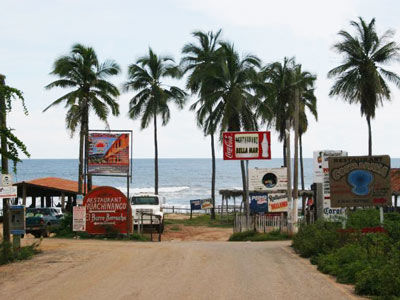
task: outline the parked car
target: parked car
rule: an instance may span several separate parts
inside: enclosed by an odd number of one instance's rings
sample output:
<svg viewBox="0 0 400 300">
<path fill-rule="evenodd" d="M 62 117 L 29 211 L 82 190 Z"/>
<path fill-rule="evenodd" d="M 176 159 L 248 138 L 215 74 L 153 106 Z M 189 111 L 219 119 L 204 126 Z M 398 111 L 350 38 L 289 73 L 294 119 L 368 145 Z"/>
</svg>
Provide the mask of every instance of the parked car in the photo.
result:
<svg viewBox="0 0 400 300">
<path fill-rule="evenodd" d="M 142 224 L 144 229 L 152 227 L 163 232 L 164 228 L 164 221 L 162 208 L 162 204 L 165 202 L 163 198 L 158 195 L 150 194 L 138 194 L 131 197 L 131 206 L 132 210 L 133 222 L 134 227 L 138 226 L 139 222 Z M 142 212 L 146 213 L 143 217 L 143 223 L 141 223 Z M 148 215 L 152 214 L 153 216 Z"/>
<path fill-rule="evenodd" d="M 27 208 L 26 213 L 26 234 L 31 233 L 37 238 L 42 236 L 47 238 L 51 232 L 59 226 L 62 219 L 63 215 L 58 212 L 55 208 L 50 207 L 48 208 Z"/>
</svg>

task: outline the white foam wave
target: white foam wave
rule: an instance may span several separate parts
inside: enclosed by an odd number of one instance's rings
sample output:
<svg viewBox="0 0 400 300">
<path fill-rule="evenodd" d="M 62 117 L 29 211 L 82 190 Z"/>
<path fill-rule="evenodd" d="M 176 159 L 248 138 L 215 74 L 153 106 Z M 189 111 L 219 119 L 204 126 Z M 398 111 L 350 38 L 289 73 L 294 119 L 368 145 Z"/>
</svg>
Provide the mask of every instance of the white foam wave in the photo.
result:
<svg viewBox="0 0 400 300">
<path fill-rule="evenodd" d="M 162 194 L 170 194 L 179 192 L 183 191 L 188 190 L 191 188 L 187 186 L 174 186 L 172 187 L 159 187 L 159 193 Z M 130 194 L 149 193 L 154 193 L 154 187 L 146 187 L 144 188 L 130 188 L 129 190 Z M 122 191 L 126 191 L 126 187 L 117 187 Z"/>
</svg>

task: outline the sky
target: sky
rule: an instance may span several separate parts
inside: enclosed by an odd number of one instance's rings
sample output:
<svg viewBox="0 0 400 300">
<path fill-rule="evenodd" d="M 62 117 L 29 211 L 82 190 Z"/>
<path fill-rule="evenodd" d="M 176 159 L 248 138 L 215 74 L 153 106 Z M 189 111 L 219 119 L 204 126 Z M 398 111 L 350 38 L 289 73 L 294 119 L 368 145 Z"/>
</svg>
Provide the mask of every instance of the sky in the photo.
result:
<svg viewBox="0 0 400 300">
<path fill-rule="evenodd" d="M 0 73 L 6 75 L 6 83 L 23 91 L 30 116 L 24 116 L 21 105 L 15 101 L 13 112 L 9 116 L 8 124 L 27 146 L 32 158 L 78 158 L 78 135 L 71 137 L 65 126 L 65 109 L 63 105 L 42 112 L 50 103 L 67 92 L 61 89 L 47 90 L 43 87 L 57 78 L 50 74 L 54 62 L 59 56 L 68 54 L 74 42 L 94 47 L 100 60 L 113 59 L 122 67 L 122 74 L 110 80 L 120 88 L 127 77 L 127 67 L 147 52 L 150 45 L 157 54 L 171 55 L 179 62 L 183 45 L 194 40 L 191 34 L 194 30 L 223 30 L 223 39 L 234 43 L 240 54 L 255 54 L 266 64 L 294 56 L 303 69 L 317 75 L 316 94 L 318 101 L 318 123 L 310 116 L 309 130 L 303 137 L 304 157 L 312 157 L 313 150 L 346 150 L 351 155 L 367 155 L 367 124 L 357 105 L 349 105 L 339 98 L 330 98 L 328 94 L 333 81 L 327 78 L 327 71 L 341 63 L 341 56 L 332 50 L 332 45 L 339 40 L 337 34 L 340 29 L 351 30 L 349 22 L 361 16 L 368 21 L 375 16 L 377 31 L 381 34 L 388 29 L 400 30 L 400 2 L 395 0 L 345 0 L 325 1 L 315 0 L 289 1 L 249 0 L 245 1 L 227 0 L 174 0 L 152 1 L 53 0 L 49 1 L 0 0 Z M 158 128 L 159 138 L 159 156 L 163 158 L 210 158 L 210 139 L 197 127 L 194 114 L 188 108 L 196 97 L 190 97 L 184 110 L 172 109 L 171 119 L 167 126 Z M 392 85 L 392 100 L 378 109 L 372 124 L 374 154 L 388 154 L 393 157 L 400 157 L 399 130 L 400 90 Z M 121 93 L 119 100 L 121 115 L 109 118 L 110 129 L 133 129 L 133 158 L 152 158 L 154 154 L 153 127 L 140 131 L 139 121 L 130 120 L 127 116 L 129 101 L 135 93 Z M 277 133 L 272 131 L 271 149 L 273 158 L 282 157 L 282 146 L 277 139 Z M 105 129 L 104 124 L 92 115 L 90 121 L 90 129 Z M 400 63 L 394 63 L 388 68 L 400 74 Z M 184 87 L 184 80 L 167 82 Z M 222 157 L 222 148 L 220 144 L 217 149 L 217 157 Z M 395 40 L 400 43 L 400 35 L 396 32 Z"/>
</svg>

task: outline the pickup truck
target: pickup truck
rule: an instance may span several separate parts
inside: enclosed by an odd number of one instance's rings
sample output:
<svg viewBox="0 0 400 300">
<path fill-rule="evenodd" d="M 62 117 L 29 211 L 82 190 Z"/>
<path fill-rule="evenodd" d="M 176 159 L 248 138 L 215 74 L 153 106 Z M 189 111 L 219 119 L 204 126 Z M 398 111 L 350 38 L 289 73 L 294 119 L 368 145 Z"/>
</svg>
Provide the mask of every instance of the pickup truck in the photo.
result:
<svg viewBox="0 0 400 300">
<path fill-rule="evenodd" d="M 166 201 L 161 197 L 157 195 L 151 194 L 138 194 L 131 197 L 131 202 L 132 214 L 134 222 L 133 223 L 134 227 L 136 227 L 140 224 L 145 228 L 152 228 L 163 232 L 164 228 L 164 224 L 162 204 Z M 143 224 L 142 221 L 142 212 L 146 214 L 143 215 Z"/>
<path fill-rule="evenodd" d="M 31 233 L 37 238 L 42 236 L 47 238 L 51 232 L 60 225 L 61 220 L 64 215 L 60 215 L 56 209 L 50 207 L 48 208 L 28 208 L 26 212 L 26 234 Z"/>
</svg>

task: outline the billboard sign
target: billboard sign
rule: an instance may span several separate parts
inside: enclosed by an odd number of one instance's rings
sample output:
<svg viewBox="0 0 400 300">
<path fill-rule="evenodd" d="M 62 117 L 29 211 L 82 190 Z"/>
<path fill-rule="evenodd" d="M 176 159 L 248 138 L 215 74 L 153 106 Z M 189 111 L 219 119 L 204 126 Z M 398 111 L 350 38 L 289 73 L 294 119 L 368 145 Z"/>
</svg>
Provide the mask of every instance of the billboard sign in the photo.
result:
<svg viewBox="0 0 400 300">
<path fill-rule="evenodd" d="M 268 194 L 266 193 L 251 193 L 249 194 L 250 198 L 250 211 L 253 213 L 267 213 L 268 211 Z"/>
<path fill-rule="evenodd" d="M 105 234 L 108 228 L 110 227 L 122 234 L 132 233 L 132 217 L 131 208 L 127 197 L 119 190 L 113 187 L 103 186 L 94 189 L 87 194 L 83 200 L 83 204 L 86 210 L 86 232 L 93 234 Z"/>
<path fill-rule="evenodd" d="M 348 155 L 347 151 L 339 150 L 324 150 L 320 151 L 314 151 L 313 155 L 314 175 L 314 183 L 322 183 L 323 195 L 323 207 L 322 207 L 324 218 L 329 219 L 334 219 L 339 218 L 344 216 L 344 210 L 340 208 L 334 208 L 331 206 L 330 193 L 329 170 L 329 157 L 344 157 Z"/>
<path fill-rule="evenodd" d="M 223 132 L 223 160 L 250 160 L 271 159 L 270 138 L 270 131 L 266 131 L 262 132 Z"/>
<path fill-rule="evenodd" d="M 83 206 L 74 206 L 73 209 L 73 231 L 86 231 L 86 208 Z"/>
<path fill-rule="evenodd" d="M 20 235 L 25 234 L 25 206 L 23 205 L 11 205 L 9 209 L 9 217 L 10 223 L 9 221 L 10 230 L 10 234 L 16 235 Z"/>
<path fill-rule="evenodd" d="M 329 162 L 330 198 L 332 207 L 341 207 L 391 205 L 391 192 L 390 169 L 390 158 L 387 154 L 382 156 L 359 156 L 337 157 L 330 157 Z"/>
<path fill-rule="evenodd" d="M 89 145 L 88 168 L 88 174 L 124 175 L 129 175 L 129 134 L 127 133 L 94 132 L 89 132 Z"/>
<path fill-rule="evenodd" d="M 269 191 L 286 190 L 288 182 L 287 177 L 287 168 L 254 168 L 249 170 L 249 190 L 254 191 Z"/>
<path fill-rule="evenodd" d="M 279 212 L 287 212 L 289 207 L 288 201 L 286 193 L 272 193 L 268 195 L 268 212 L 272 213 Z"/>
<path fill-rule="evenodd" d="M 190 204 L 191 210 L 202 210 L 209 209 L 213 208 L 212 201 L 211 199 L 197 199 L 195 200 L 190 200 Z"/>
</svg>

